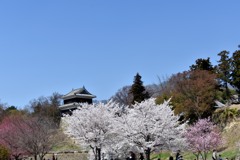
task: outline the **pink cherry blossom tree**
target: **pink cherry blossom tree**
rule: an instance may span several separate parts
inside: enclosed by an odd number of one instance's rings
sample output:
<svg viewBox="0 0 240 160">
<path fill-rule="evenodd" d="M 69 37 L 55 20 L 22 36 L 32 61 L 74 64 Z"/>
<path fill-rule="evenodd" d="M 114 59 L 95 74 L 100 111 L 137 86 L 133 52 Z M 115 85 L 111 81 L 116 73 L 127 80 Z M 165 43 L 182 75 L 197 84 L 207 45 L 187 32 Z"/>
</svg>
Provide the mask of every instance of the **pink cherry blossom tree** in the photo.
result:
<svg viewBox="0 0 240 160">
<path fill-rule="evenodd" d="M 16 160 L 20 159 L 22 156 L 28 154 L 26 150 L 23 147 L 22 143 L 21 138 L 18 131 L 18 126 L 15 125 L 15 123 L 21 121 L 22 117 L 16 116 L 11 116 L 9 117 L 5 117 L 1 123 L 0 126 L 0 144 L 1 144 L 7 148 L 10 151 L 11 157 L 15 159 Z"/>
<path fill-rule="evenodd" d="M 198 160 L 200 155 L 201 156 L 203 160 L 206 160 L 207 158 L 207 153 L 212 150 L 217 148 L 218 146 L 222 144 L 223 141 L 222 140 L 221 134 L 217 127 L 209 120 L 211 119 L 199 119 L 195 124 L 191 126 L 187 129 L 185 134 L 188 144 L 189 149 L 191 150 Z"/>
<path fill-rule="evenodd" d="M 56 126 L 52 122 L 47 119 L 43 117 L 31 117 L 25 116 L 15 115 L 13 116 L 5 117 L 3 121 L 1 122 L 0 127 L 0 144 L 1 144 L 7 148 L 8 148 L 10 152 L 12 157 L 16 160 L 20 159 L 24 155 L 33 155 L 35 160 L 38 160 L 37 156 L 41 160 L 43 159 L 47 152 L 51 150 L 52 147 L 58 143 L 59 143 L 59 139 L 58 139 Z"/>
<path fill-rule="evenodd" d="M 22 120 L 20 123 L 16 124 L 18 127 L 18 131 L 20 138 L 22 142 L 22 147 L 29 153 L 34 156 L 34 159 L 36 160 L 38 159 L 43 160 L 45 155 L 56 145 L 59 144 L 64 137 L 60 134 L 56 124 L 50 119 L 46 117 L 41 116 L 41 117 L 37 116 L 35 117 L 28 117 Z"/>
</svg>

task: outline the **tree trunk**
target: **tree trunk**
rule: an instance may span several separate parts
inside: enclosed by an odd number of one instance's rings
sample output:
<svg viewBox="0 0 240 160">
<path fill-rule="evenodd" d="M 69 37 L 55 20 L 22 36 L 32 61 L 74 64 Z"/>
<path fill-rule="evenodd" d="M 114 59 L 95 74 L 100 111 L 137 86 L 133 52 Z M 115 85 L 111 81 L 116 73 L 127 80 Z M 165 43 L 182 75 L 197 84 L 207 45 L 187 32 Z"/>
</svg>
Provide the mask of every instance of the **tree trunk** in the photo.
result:
<svg viewBox="0 0 240 160">
<path fill-rule="evenodd" d="M 34 155 L 34 160 L 37 160 L 37 155 Z"/>
<path fill-rule="evenodd" d="M 229 99 L 230 97 L 230 91 L 227 85 L 227 83 L 225 84 L 226 94 L 226 98 Z"/>
<path fill-rule="evenodd" d="M 43 154 L 39 154 L 39 159 L 42 160 L 43 160 L 44 156 Z M 54 160 L 55 160 L 55 159 L 54 158 Z"/>
<path fill-rule="evenodd" d="M 199 160 L 199 153 L 194 154 L 196 153 L 192 153 L 196 156 L 196 160 Z"/>
<path fill-rule="evenodd" d="M 148 148 L 145 150 L 146 160 L 150 160 L 150 158 L 151 148 Z"/>
<path fill-rule="evenodd" d="M 149 147 L 145 150 L 146 160 L 150 160 L 151 147 L 150 149 Z M 147 135 L 146 140 L 145 138 L 146 142 L 148 142 L 150 141 L 150 135 Z"/>
<path fill-rule="evenodd" d="M 101 148 L 95 147 L 95 160 L 101 160 Z"/>
<path fill-rule="evenodd" d="M 204 160 L 207 160 L 207 152 L 204 152 Z"/>
<path fill-rule="evenodd" d="M 101 160 L 101 148 L 95 148 L 97 149 L 96 154 L 97 152 L 97 160 Z"/>
<path fill-rule="evenodd" d="M 19 160 L 19 156 L 14 156 L 14 158 L 15 160 Z"/>
<path fill-rule="evenodd" d="M 95 147 L 95 160 L 99 160 L 96 158 L 98 158 L 97 153 L 97 147 Z"/>
</svg>

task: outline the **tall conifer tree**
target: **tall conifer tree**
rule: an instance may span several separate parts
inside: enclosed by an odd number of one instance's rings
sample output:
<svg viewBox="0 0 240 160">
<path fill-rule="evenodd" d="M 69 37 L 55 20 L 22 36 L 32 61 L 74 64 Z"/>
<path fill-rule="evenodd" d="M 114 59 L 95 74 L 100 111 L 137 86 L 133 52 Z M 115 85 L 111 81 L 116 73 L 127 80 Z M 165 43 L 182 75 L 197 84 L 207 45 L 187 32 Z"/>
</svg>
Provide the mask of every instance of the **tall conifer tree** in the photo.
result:
<svg viewBox="0 0 240 160">
<path fill-rule="evenodd" d="M 236 89 L 239 95 L 240 93 L 240 50 L 238 50 L 234 52 L 232 56 L 232 63 L 231 67 L 232 65 L 231 83 Z"/>
<path fill-rule="evenodd" d="M 136 102 L 140 102 L 146 99 L 150 98 L 149 93 L 146 91 L 144 85 L 143 87 L 143 82 L 142 82 L 141 77 L 138 72 L 134 78 L 134 81 L 129 92 L 133 95 L 133 99 L 132 104 L 134 104 Z"/>
<path fill-rule="evenodd" d="M 227 99 L 230 98 L 230 92 L 228 87 L 228 83 L 230 83 L 231 71 L 231 60 L 228 55 L 229 55 L 229 52 L 225 51 L 223 51 L 219 53 L 218 56 L 220 56 L 220 60 L 218 62 L 219 64 L 217 66 L 217 73 L 218 77 L 220 80 L 221 85 L 225 88 L 226 96 Z"/>
<path fill-rule="evenodd" d="M 196 70 L 201 70 L 214 71 L 214 68 L 210 61 L 210 60 L 209 56 L 207 59 L 203 59 L 201 58 L 196 60 L 195 62 L 196 64 L 191 65 L 190 68 L 191 71 Z"/>
</svg>

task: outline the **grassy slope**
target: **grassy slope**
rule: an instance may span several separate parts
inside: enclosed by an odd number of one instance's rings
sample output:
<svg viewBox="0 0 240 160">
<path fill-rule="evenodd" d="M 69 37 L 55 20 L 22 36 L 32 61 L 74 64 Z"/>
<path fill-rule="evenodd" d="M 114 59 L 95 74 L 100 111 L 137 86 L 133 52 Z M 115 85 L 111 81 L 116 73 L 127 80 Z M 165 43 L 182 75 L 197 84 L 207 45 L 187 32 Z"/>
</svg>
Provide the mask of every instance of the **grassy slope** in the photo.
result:
<svg viewBox="0 0 240 160">
<path fill-rule="evenodd" d="M 236 145 L 237 142 L 240 142 L 240 119 L 239 117 L 236 121 L 232 122 L 226 126 L 222 133 L 222 135 L 224 139 L 224 150 L 219 153 L 222 154 L 222 157 L 234 158 L 235 156 L 239 155 L 240 151 L 238 147 Z M 232 108 L 238 108 L 236 109 L 240 110 L 240 105 L 233 105 L 229 107 Z"/>
<path fill-rule="evenodd" d="M 224 148 L 218 153 L 221 154 L 224 159 L 227 158 L 231 159 L 235 157 L 240 155 L 240 147 L 239 149 L 236 145 L 236 142 L 240 142 L 240 118 L 236 120 L 236 121 L 229 124 L 227 126 L 222 133 L 224 139 L 225 145 L 221 147 Z M 170 153 L 163 153 L 159 155 L 158 154 L 154 154 L 152 155 L 152 159 L 162 158 L 160 159 L 163 160 L 168 160 Z M 195 158 L 195 156 L 191 153 L 190 153 L 184 152 L 186 153 L 182 153 L 184 160 L 194 160 Z M 229 107 L 232 108 L 238 108 L 240 111 L 240 105 L 233 105 Z M 211 153 L 209 153 L 207 157 L 208 157 L 209 160 L 211 160 Z"/>
</svg>

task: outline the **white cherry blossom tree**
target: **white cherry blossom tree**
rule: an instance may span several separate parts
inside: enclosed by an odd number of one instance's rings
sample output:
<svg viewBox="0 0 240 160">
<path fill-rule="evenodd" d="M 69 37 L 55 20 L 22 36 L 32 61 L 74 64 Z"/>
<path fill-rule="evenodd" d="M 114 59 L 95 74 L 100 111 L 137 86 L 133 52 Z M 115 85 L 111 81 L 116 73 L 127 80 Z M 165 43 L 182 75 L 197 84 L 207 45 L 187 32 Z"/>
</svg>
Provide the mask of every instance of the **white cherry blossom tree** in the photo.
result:
<svg viewBox="0 0 240 160">
<path fill-rule="evenodd" d="M 109 144 L 115 141 L 113 139 L 117 137 L 117 133 L 114 133 L 115 130 L 113 125 L 112 124 L 112 120 L 117 116 L 117 110 L 119 107 L 119 105 L 111 101 L 106 104 L 102 103 L 94 104 L 82 104 L 78 109 L 73 111 L 71 116 L 66 114 L 63 118 L 63 125 L 66 133 L 72 137 L 77 142 L 82 146 L 89 147 L 91 148 L 94 154 L 95 158 L 95 160 L 100 160 L 102 155 L 101 152 L 103 148 L 107 148 Z"/>
<path fill-rule="evenodd" d="M 145 152 L 146 159 L 149 160 L 151 152 L 157 149 L 163 149 L 176 150 L 181 148 L 179 147 L 184 147 L 185 141 L 183 134 L 185 130 L 185 124 L 179 124 L 179 117 L 174 115 L 174 113 L 170 107 L 168 102 L 163 103 L 165 104 L 159 105 L 154 104 L 156 99 L 152 98 L 139 103 L 135 104 L 132 109 L 128 109 L 127 114 L 124 114 L 117 119 L 119 120 L 117 128 L 120 128 L 121 133 L 130 144 L 138 147 Z"/>
<path fill-rule="evenodd" d="M 144 153 L 147 160 L 150 160 L 150 152 L 161 149 L 177 150 L 186 143 L 183 135 L 185 128 L 185 124 L 180 124 L 178 120 L 179 116 L 175 116 L 168 101 L 161 105 L 155 105 L 155 99 L 152 98 L 136 104 L 131 107 L 123 107 L 118 104 L 111 101 L 106 104 L 101 103 L 97 104 L 84 104 L 77 110 L 73 111 L 71 116 L 67 115 L 62 119 L 65 124 L 66 133 L 70 135 L 83 146 L 89 146 L 92 150 L 95 156 L 95 160 L 101 160 L 101 152 L 114 156 L 113 158 L 125 158 L 129 151 L 136 151 Z"/>
</svg>

